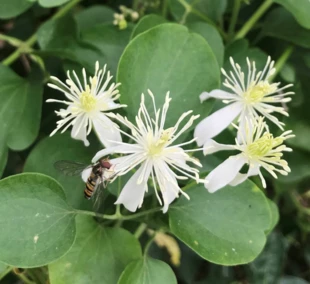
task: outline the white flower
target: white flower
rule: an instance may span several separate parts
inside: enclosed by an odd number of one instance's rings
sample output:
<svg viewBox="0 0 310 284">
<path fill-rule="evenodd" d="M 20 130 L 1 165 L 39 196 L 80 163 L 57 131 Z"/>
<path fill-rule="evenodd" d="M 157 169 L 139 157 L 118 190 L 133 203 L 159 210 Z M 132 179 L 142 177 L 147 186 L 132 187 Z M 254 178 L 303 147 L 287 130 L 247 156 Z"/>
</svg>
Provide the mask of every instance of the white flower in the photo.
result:
<svg viewBox="0 0 310 284">
<path fill-rule="evenodd" d="M 184 180 L 190 178 L 194 179 L 198 182 L 205 182 L 199 179 L 199 170 L 186 164 L 188 161 L 200 167 L 201 165 L 198 160 L 189 156 L 187 152 L 196 150 L 183 150 L 181 146 L 192 143 L 195 139 L 181 144 L 171 145 L 194 123 L 192 122 L 200 116 L 191 116 L 187 122 L 181 127 L 180 125 L 186 117 L 192 113 L 192 110 L 182 114 L 175 125 L 169 128 L 164 128 L 170 101 L 169 92 L 167 93 L 162 110 L 156 108 L 155 101 L 153 94 L 148 89 L 148 92 L 152 99 L 154 110 L 154 118 L 150 117 L 144 101 L 144 96 L 142 93 L 140 106 L 136 120 L 136 126 L 125 118 L 119 115 L 111 114 L 109 116 L 114 118 L 130 129 L 131 134 L 124 133 L 135 143 L 133 144 L 119 142 L 119 145 L 99 151 L 91 161 L 96 162 L 101 158 L 113 153 L 126 154 L 125 156 L 110 160 L 114 171 L 119 176 L 124 175 L 139 165 L 140 167 L 127 182 L 117 200 L 115 204 L 123 204 L 129 210 L 133 212 L 142 206 L 144 195 L 148 188 L 148 179 L 151 177 L 155 192 L 160 204 L 164 204 L 163 211 L 166 212 L 170 203 L 181 194 L 189 199 L 188 195 L 179 188 L 178 180 Z M 161 192 L 162 199 L 161 199 L 157 191 Z M 172 169 L 176 170 L 177 174 Z"/>
<path fill-rule="evenodd" d="M 206 179 L 205 187 L 207 188 L 209 192 L 214 192 L 228 184 L 234 186 L 239 184 L 246 180 L 250 176 L 259 175 L 261 179 L 264 188 L 266 187 L 266 183 L 260 169 L 263 168 L 275 178 L 277 178 L 276 172 L 286 176 L 290 171 L 290 170 L 286 161 L 282 159 L 283 153 L 281 153 L 286 151 L 289 152 L 293 150 L 282 144 L 287 139 L 293 137 L 292 131 L 287 131 L 275 138 L 273 136 L 269 131 L 267 126 L 262 117 L 259 117 L 257 121 L 250 122 L 246 121 L 245 126 L 245 132 L 241 134 L 241 142 L 235 139 L 236 145 L 228 145 L 220 144 L 211 139 L 204 145 L 204 153 L 205 155 L 224 150 L 237 150 L 242 153 L 230 157 L 210 172 Z M 249 168 L 246 174 L 238 173 L 245 164 L 249 164 Z"/>
<path fill-rule="evenodd" d="M 72 138 L 84 141 L 85 146 L 89 145 L 87 137 L 93 126 L 103 146 L 108 146 L 116 145 L 110 141 L 121 141 L 121 136 L 117 125 L 106 116 L 106 112 L 126 106 L 114 102 L 121 96 L 117 88 L 120 84 L 112 83 L 109 88 L 108 86 L 112 78 L 108 70 L 107 77 L 104 82 L 106 71 L 106 65 L 99 71 L 99 63 L 96 61 L 95 70 L 95 75 L 87 80 L 85 69 L 83 69 L 83 83 L 80 82 L 74 70 L 73 73 L 75 81 L 71 77 L 68 70 L 66 84 L 62 83 L 57 77 L 50 77 L 55 83 L 49 83 L 48 86 L 59 91 L 63 92 L 68 100 L 62 100 L 50 99 L 46 102 L 58 102 L 67 105 L 67 109 L 62 109 L 54 112 L 62 118 L 57 122 L 57 127 L 49 136 L 53 135 L 62 128 L 62 133 L 68 129 L 72 124 L 72 129 L 71 134 Z"/>
<path fill-rule="evenodd" d="M 221 132 L 230 125 L 233 120 L 238 116 L 239 128 L 239 137 L 241 131 L 244 131 L 245 119 L 256 119 L 260 116 L 264 116 L 278 126 L 282 131 L 284 123 L 281 122 L 271 113 L 276 112 L 288 116 L 283 106 L 275 106 L 271 104 L 278 103 L 283 104 L 288 102 L 292 99 L 287 96 L 295 93 L 289 92 L 282 93 L 282 91 L 292 86 L 292 84 L 279 88 L 279 83 L 269 83 L 268 80 L 275 72 L 274 63 L 269 56 L 267 62 L 263 71 L 257 72 L 255 62 L 250 63 L 247 57 L 248 72 L 246 77 L 239 66 L 231 57 L 230 61 L 234 71 L 229 74 L 223 69 L 221 71 L 226 78 L 223 85 L 232 91 L 231 93 L 221 90 L 214 90 L 209 93 L 205 92 L 200 95 L 201 102 L 210 98 L 215 98 L 220 99 L 228 105 L 212 114 L 200 122 L 197 126 L 195 130 L 194 136 L 198 138 L 196 143 L 200 146 Z"/>
</svg>

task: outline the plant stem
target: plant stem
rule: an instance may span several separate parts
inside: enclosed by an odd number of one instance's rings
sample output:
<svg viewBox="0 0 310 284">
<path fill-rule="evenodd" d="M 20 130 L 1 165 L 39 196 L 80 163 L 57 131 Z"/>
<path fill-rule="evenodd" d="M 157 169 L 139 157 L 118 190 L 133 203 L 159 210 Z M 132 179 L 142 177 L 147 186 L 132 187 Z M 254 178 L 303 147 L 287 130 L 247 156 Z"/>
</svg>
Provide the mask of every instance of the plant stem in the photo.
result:
<svg viewBox="0 0 310 284">
<path fill-rule="evenodd" d="M 144 248 L 144 256 L 147 256 L 148 251 L 152 244 L 156 235 L 156 232 L 154 232 L 154 233 L 151 237 L 146 244 Z"/>
<path fill-rule="evenodd" d="M 162 7 L 162 16 L 165 18 L 167 18 L 168 10 L 168 0 L 163 0 Z"/>
<path fill-rule="evenodd" d="M 140 237 L 147 228 L 147 224 L 143 223 L 141 223 L 134 233 L 134 235 L 138 240 Z"/>
<path fill-rule="evenodd" d="M 234 0 L 234 4 L 232 14 L 230 23 L 228 31 L 228 37 L 229 39 L 232 38 L 234 33 L 236 24 L 238 17 L 241 4 L 241 0 Z"/>
<path fill-rule="evenodd" d="M 18 47 L 24 43 L 24 42 L 16 38 L 2 34 L 0 34 L 0 40 L 6 41 L 13 46 Z"/>
<path fill-rule="evenodd" d="M 15 275 L 23 281 L 23 283 L 30 284 L 36 284 L 36 283 L 27 278 L 22 272 L 21 274 L 17 274 Z"/>
<path fill-rule="evenodd" d="M 270 81 L 274 81 L 273 80 L 281 70 L 291 55 L 294 49 L 294 47 L 292 46 L 288 46 L 284 51 L 276 62 L 275 65 L 275 69 L 276 69 L 275 73 L 270 76 Z"/>
<path fill-rule="evenodd" d="M 223 38 L 226 39 L 227 37 L 226 33 L 221 29 L 209 18 L 191 5 L 189 4 L 184 0 L 178 0 L 180 4 L 184 7 L 185 11 L 181 21 L 181 24 L 185 24 L 185 20 L 188 14 L 190 13 L 194 14 L 199 17 L 206 22 L 216 28 Z"/>
<path fill-rule="evenodd" d="M 33 35 L 20 45 L 18 49 L 0 63 L 7 66 L 11 64 L 20 57 L 21 54 L 28 50 L 34 45 L 37 40 L 37 35 L 35 32 Z M 60 9 L 53 15 L 51 19 L 56 19 L 61 17 L 64 15 L 81 0 L 73 0 L 67 4 Z"/>
<path fill-rule="evenodd" d="M 237 39 L 243 38 L 251 29 L 254 25 L 261 17 L 273 3 L 273 0 L 265 0 L 262 4 L 251 17 L 243 26 L 236 35 L 234 39 L 236 40 Z"/>
<path fill-rule="evenodd" d="M 130 215 L 125 215 L 127 216 L 121 215 L 120 216 L 116 214 L 110 215 L 96 213 L 91 211 L 79 210 L 75 210 L 74 213 L 82 214 L 100 218 L 104 219 L 113 220 L 130 220 L 138 218 L 149 214 L 157 212 L 161 210 L 161 208 L 155 208 L 151 209 Z"/>
<path fill-rule="evenodd" d="M 12 267 L 8 266 L 1 274 L 0 272 L 0 280 L 1 280 L 8 274 L 12 271 Z"/>
</svg>

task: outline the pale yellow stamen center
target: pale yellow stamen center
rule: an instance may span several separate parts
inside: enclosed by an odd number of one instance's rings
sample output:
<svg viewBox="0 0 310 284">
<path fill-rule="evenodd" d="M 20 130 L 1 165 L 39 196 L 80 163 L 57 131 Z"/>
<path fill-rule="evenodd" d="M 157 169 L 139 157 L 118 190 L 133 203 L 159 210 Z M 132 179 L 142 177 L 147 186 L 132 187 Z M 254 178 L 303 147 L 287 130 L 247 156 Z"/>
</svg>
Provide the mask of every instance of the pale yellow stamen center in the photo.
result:
<svg viewBox="0 0 310 284">
<path fill-rule="evenodd" d="M 250 86 L 244 94 L 244 99 L 247 104 L 253 104 L 261 102 L 265 96 L 276 91 L 277 87 L 273 84 L 269 84 L 269 83 L 265 81 L 261 81 L 256 84 L 252 86 Z"/>
<path fill-rule="evenodd" d="M 151 140 L 149 144 L 148 153 L 150 156 L 155 157 L 160 155 L 168 142 L 169 142 L 172 137 L 173 128 L 169 128 L 167 129 L 162 131 L 162 133 L 159 139 L 155 141 L 151 138 L 148 140 Z"/>
<path fill-rule="evenodd" d="M 80 95 L 80 100 L 82 108 L 87 112 L 89 112 L 93 110 L 95 108 L 96 104 L 96 99 L 90 92 L 89 87 L 85 89 L 87 90 L 83 92 Z"/>
<path fill-rule="evenodd" d="M 282 137 L 278 137 L 274 138 L 272 134 L 266 132 L 258 139 L 252 143 L 247 146 L 246 152 L 250 159 L 257 159 L 263 157 L 269 153 L 272 149 L 282 144 L 283 143 L 283 139 Z"/>
</svg>

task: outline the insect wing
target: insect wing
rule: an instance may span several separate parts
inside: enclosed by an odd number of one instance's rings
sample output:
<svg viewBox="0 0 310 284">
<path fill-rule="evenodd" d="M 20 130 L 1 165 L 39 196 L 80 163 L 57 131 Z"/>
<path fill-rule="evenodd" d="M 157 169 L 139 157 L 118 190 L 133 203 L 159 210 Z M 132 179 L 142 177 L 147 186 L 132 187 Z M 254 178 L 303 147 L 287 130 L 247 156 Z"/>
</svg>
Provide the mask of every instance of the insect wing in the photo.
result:
<svg viewBox="0 0 310 284">
<path fill-rule="evenodd" d="M 101 204 L 103 203 L 108 194 L 107 190 L 106 189 L 106 185 L 105 181 L 102 180 L 104 179 L 99 178 L 97 181 L 92 197 L 93 204 L 93 208 L 94 212 L 98 212 L 100 209 Z"/>
<path fill-rule="evenodd" d="M 85 169 L 89 167 L 92 167 L 92 165 L 86 165 L 82 163 L 75 162 L 73 161 L 61 160 L 54 163 L 54 167 L 58 170 L 62 172 L 64 175 L 69 176 L 73 176 L 81 174 L 81 172 Z"/>
</svg>

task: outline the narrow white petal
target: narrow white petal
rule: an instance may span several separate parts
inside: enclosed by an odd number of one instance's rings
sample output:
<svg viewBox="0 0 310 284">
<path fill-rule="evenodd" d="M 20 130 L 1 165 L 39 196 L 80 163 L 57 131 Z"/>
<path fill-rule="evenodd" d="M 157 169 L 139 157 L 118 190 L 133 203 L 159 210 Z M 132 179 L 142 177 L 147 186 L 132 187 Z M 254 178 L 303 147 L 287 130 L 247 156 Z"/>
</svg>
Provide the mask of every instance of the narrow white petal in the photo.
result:
<svg viewBox="0 0 310 284">
<path fill-rule="evenodd" d="M 230 145 L 222 144 L 218 143 L 212 139 L 209 139 L 204 143 L 203 150 L 204 155 L 208 155 L 219 151 L 226 150 L 234 150 L 235 148 L 235 146 L 234 145 Z"/>
<path fill-rule="evenodd" d="M 118 142 L 122 141 L 122 140 L 119 129 L 118 129 L 117 125 L 102 113 L 98 113 L 98 114 L 95 119 L 92 120 L 94 126 L 94 130 L 95 130 L 98 137 L 102 144 L 106 147 L 111 147 L 116 145 L 115 141 L 116 142 Z"/>
<path fill-rule="evenodd" d="M 203 92 L 199 97 L 201 102 L 202 102 L 210 98 L 213 98 L 225 100 L 234 100 L 238 97 L 235 95 L 230 93 L 219 89 L 215 89 L 210 92 Z"/>
<path fill-rule="evenodd" d="M 159 162 L 154 164 L 154 168 L 156 176 L 162 196 L 162 197 L 164 204 L 163 209 L 163 213 L 166 213 L 170 204 L 178 197 L 181 191 L 178 185 L 176 178 L 167 165 L 162 161 L 157 161 Z"/>
<path fill-rule="evenodd" d="M 225 186 L 235 179 L 243 165 L 244 165 L 246 161 L 244 157 L 243 156 L 239 154 L 240 155 L 232 156 L 227 159 L 213 170 L 209 174 L 206 178 L 206 181 L 205 186 L 208 190 L 208 191 L 212 193 Z"/>
<path fill-rule="evenodd" d="M 134 212 L 136 211 L 138 207 L 140 207 L 143 201 L 144 195 L 147 190 L 147 183 L 148 177 L 150 174 L 149 167 L 148 169 L 147 167 L 148 171 L 144 173 L 144 180 L 140 183 L 138 183 L 138 180 L 143 170 L 143 163 L 141 166 L 132 177 L 131 177 L 122 190 L 115 204 L 123 204 L 128 211 Z"/>
<path fill-rule="evenodd" d="M 84 182 L 86 183 L 91 173 L 92 169 L 92 167 L 90 167 L 86 168 L 86 169 L 82 171 L 81 176 Z"/>
<path fill-rule="evenodd" d="M 111 147 L 98 151 L 92 160 L 93 163 L 98 161 L 101 158 L 111 154 L 118 153 L 124 153 L 128 154 L 137 152 L 138 146 L 139 145 L 123 143 L 122 145 L 115 146 Z"/>
<path fill-rule="evenodd" d="M 77 117 L 75 122 L 73 125 L 71 133 L 71 137 L 78 140 L 82 140 L 83 141 L 85 146 L 89 146 L 89 142 L 87 139 L 87 117 L 81 115 Z"/>
<path fill-rule="evenodd" d="M 231 124 L 231 123 L 237 116 L 241 112 L 242 104 L 238 102 L 229 105 L 215 112 L 201 121 L 196 127 L 194 133 L 194 137 L 197 137 L 197 145 L 202 146 L 208 139 L 212 138 L 221 132 Z"/>
<path fill-rule="evenodd" d="M 259 175 L 260 166 L 257 164 L 255 165 L 250 165 L 248 172 L 246 174 L 242 174 L 238 173 L 235 179 L 230 182 L 229 185 L 234 186 L 235 186 L 242 183 L 243 182 L 249 177 L 252 176 Z"/>
</svg>

